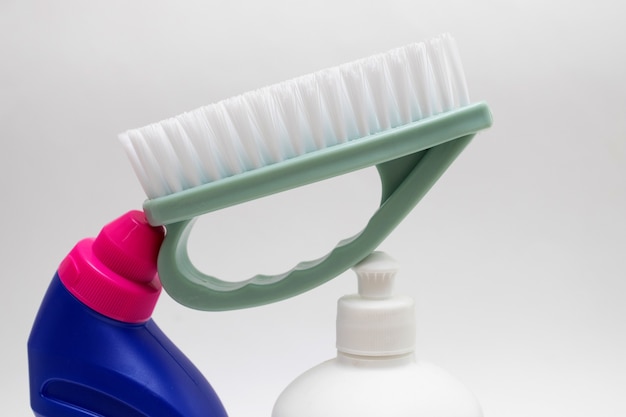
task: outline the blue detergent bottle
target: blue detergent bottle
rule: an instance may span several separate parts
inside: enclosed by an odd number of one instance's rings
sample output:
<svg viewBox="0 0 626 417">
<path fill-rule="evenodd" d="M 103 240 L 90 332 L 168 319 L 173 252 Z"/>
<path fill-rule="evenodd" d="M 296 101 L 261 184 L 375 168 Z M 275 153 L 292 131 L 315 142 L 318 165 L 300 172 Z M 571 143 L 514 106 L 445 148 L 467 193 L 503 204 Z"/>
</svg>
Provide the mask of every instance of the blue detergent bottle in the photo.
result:
<svg viewBox="0 0 626 417">
<path fill-rule="evenodd" d="M 181 351 L 171 342 L 150 317 L 161 290 L 156 264 L 159 249 L 165 233 L 163 227 L 150 227 L 142 211 L 131 211 L 105 226 L 97 237 L 81 240 L 62 262 L 47 291 L 35 320 L 28 342 L 31 407 L 37 417 L 226 417 L 227 413 L 214 390 L 201 373 Z"/>
</svg>

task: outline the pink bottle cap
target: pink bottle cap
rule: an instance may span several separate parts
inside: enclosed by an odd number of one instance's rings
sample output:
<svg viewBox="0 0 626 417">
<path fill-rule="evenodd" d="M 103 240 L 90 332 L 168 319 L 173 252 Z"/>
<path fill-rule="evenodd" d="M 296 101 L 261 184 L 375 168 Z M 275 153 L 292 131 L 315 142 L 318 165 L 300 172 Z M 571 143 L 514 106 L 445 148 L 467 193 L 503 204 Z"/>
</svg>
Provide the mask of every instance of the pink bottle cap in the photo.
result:
<svg viewBox="0 0 626 417">
<path fill-rule="evenodd" d="M 62 262 L 58 271 L 61 280 L 67 289 L 79 300 L 96 311 L 110 318 L 129 323 L 139 323 L 147 321 L 151 316 L 162 288 L 157 273 L 157 259 L 159 250 L 165 234 L 165 228 L 149 226 L 143 211 L 130 211 L 104 227 L 96 238 L 84 239 L 77 244 Z"/>
</svg>

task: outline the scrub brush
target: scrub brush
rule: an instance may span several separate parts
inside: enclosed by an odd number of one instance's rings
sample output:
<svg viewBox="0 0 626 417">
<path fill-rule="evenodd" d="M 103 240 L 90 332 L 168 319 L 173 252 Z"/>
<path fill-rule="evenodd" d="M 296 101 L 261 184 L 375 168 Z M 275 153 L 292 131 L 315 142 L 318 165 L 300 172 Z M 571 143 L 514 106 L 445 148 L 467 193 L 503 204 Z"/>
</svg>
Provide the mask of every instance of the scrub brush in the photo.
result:
<svg viewBox="0 0 626 417">
<path fill-rule="evenodd" d="M 454 39 L 446 34 L 421 43 L 417 43 L 229 98 L 154 124 L 122 133 L 120 139 L 148 198 L 143 206 L 151 225 L 166 225 L 167 234 L 159 256 L 159 274 L 165 289 L 176 301 L 193 308 L 208 310 L 227 310 L 264 304 L 286 298 L 313 288 L 344 272 L 372 252 L 410 211 L 437 180 L 477 132 L 490 126 L 492 121 L 488 105 L 470 101 L 462 66 Z M 244 282 L 226 282 L 199 271 L 189 260 L 187 242 L 194 218 L 205 213 L 373 165 L 377 166 L 382 182 L 381 206 L 360 233 L 339 243 L 329 254 L 317 260 L 302 262 L 286 273 L 274 276 L 257 275 Z"/>
</svg>

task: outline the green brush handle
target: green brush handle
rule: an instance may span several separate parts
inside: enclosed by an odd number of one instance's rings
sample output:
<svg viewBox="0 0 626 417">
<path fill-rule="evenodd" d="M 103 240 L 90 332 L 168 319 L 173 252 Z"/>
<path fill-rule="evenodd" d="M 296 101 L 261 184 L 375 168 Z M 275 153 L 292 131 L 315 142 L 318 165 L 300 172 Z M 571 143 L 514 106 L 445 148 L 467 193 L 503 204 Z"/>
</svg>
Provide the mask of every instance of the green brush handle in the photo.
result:
<svg viewBox="0 0 626 417">
<path fill-rule="evenodd" d="M 146 202 L 144 208 L 151 224 L 167 224 L 167 235 L 159 253 L 158 270 L 164 287 L 170 296 L 180 303 L 194 309 L 216 311 L 243 308 L 266 304 L 294 296 L 314 288 L 344 272 L 377 248 L 380 244 L 416 205 L 471 140 L 476 132 L 490 126 L 493 120 L 486 104 L 479 103 L 381 134 L 340 145 L 254 171 L 214 183 Z M 380 206 L 360 233 L 339 243 L 328 255 L 319 259 L 300 263 L 295 268 L 281 275 L 258 275 L 246 281 L 233 283 L 207 275 L 197 269 L 189 258 L 187 246 L 194 219 L 198 215 L 262 196 L 376 164 L 382 183 L 382 200 Z"/>
</svg>

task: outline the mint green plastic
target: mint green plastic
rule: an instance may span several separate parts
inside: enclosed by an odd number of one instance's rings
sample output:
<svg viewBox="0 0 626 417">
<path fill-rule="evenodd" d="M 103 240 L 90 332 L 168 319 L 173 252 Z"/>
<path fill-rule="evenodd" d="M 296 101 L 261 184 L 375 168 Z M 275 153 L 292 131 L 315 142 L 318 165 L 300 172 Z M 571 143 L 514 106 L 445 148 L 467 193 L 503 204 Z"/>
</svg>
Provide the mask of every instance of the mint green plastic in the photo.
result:
<svg viewBox="0 0 626 417">
<path fill-rule="evenodd" d="M 486 103 L 477 103 L 465 107 L 360 139 L 307 154 L 272 165 L 170 195 L 146 201 L 143 208 L 151 224 L 163 224 L 167 226 L 167 235 L 159 253 L 158 270 L 163 286 L 171 297 L 180 303 L 194 309 L 214 311 L 244 308 L 266 304 L 294 296 L 316 287 L 341 274 L 375 250 L 378 246 L 417 204 L 466 146 L 477 132 L 492 125 L 492 116 Z M 373 165 L 377 167 L 382 185 L 382 197 L 380 206 L 360 233 L 339 243 L 329 254 L 319 259 L 299 263 L 295 268 L 281 275 L 257 275 L 243 282 L 229 282 L 204 274 L 193 265 L 188 255 L 187 244 L 195 217 L 206 213 L 310 183 L 340 175 Z"/>
</svg>

